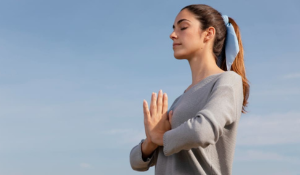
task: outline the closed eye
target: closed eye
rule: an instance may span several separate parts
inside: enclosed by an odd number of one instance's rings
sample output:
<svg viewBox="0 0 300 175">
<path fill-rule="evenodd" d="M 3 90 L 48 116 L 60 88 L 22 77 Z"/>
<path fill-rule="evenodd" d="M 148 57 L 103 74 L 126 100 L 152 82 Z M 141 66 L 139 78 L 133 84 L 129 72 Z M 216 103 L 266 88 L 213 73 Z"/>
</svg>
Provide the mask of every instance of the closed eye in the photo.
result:
<svg viewBox="0 0 300 175">
<path fill-rule="evenodd" d="M 181 28 L 181 30 L 185 30 L 187 27 L 183 28 Z"/>
</svg>

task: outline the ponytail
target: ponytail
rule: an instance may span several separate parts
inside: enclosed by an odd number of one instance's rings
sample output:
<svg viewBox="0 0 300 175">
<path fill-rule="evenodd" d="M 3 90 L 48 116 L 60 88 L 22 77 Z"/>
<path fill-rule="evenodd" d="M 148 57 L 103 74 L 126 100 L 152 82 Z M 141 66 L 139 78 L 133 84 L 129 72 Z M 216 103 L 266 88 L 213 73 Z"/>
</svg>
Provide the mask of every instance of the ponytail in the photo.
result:
<svg viewBox="0 0 300 175">
<path fill-rule="evenodd" d="M 246 72 L 244 62 L 244 52 L 241 37 L 240 31 L 238 26 L 235 21 L 231 18 L 229 16 L 229 21 L 233 26 L 238 40 L 239 46 L 239 52 L 236 57 L 231 67 L 231 70 L 235 72 L 241 76 L 242 77 L 243 85 L 243 91 L 244 97 L 243 104 L 242 113 L 247 113 L 247 111 L 245 109 L 248 103 L 249 94 L 250 84 L 249 86 L 249 81 L 246 76 Z M 226 67 L 225 65 L 224 67 Z"/>
</svg>

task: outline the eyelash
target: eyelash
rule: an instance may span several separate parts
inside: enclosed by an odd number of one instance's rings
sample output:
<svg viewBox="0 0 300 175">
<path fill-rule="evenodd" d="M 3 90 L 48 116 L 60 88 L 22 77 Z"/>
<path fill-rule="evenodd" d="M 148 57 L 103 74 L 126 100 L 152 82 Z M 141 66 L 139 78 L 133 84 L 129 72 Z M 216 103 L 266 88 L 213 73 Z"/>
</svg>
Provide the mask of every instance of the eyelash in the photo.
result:
<svg viewBox="0 0 300 175">
<path fill-rule="evenodd" d="M 181 28 L 181 30 L 185 30 L 187 27 L 183 28 Z"/>
</svg>

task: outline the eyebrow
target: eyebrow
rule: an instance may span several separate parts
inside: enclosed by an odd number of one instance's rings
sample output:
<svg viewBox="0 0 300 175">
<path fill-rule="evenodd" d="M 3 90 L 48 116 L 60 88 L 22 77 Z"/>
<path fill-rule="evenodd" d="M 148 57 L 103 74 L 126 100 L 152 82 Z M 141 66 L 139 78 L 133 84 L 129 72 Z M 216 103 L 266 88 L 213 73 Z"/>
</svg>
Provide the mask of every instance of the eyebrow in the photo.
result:
<svg viewBox="0 0 300 175">
<path fill-rule="evenodd" d="M 190 21 L 186 19 L 180 19 L 177 23 L 177 25 L 183 21 Z M 173 30 L 175 28 L 174 24 L 173 26 Z"/>
</svg>

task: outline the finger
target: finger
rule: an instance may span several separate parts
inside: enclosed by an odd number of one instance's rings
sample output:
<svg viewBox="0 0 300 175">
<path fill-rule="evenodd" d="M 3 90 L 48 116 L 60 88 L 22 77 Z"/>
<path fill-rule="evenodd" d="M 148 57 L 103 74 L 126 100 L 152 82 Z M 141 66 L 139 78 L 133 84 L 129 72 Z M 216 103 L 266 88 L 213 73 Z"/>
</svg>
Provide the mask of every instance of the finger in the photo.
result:
<svg viewBox="0 0 300 175">
<path fill-rule="evenodd" d="M 172 121 L 173 113 L 172 109 L 169 113 L 169 118 L 171 124 Z"/>
<path fill-rule="evenodd" d="M 146 100 L 144 100 L 143 103 L 143 109 L 144 115 L 144 119 L 145 125 L 147 123 L 150 117 L 150 113 L 148 108 L 148 104 Z"/>
<path fill-rule="evenodd" d="M 162 107 L 163 103 L 163 99 L 162 90 L 160 90 L 158 94 L 157 105 L 157 114 L 162 114 L 162 110 L 163 106 Z"/>
<path fill-rule="evenodd" d="M 150 107 L 150 111 L 151 115 L 150 117 L 152 117 L 156 116 L 157 111 L 157 107 L 156 100 L 157 102 L 156 97 L 156 93 L 153 92 L 152 95 Z"/>
<path fill-rule="evenodd" d="M 164 93 L 163 98 L 163 108 L 162 111 L 163 109 L 162 113 L 164 114 L 167 113 L 168 109 L 168 97 L 166 93 Z"/>
</svg>

